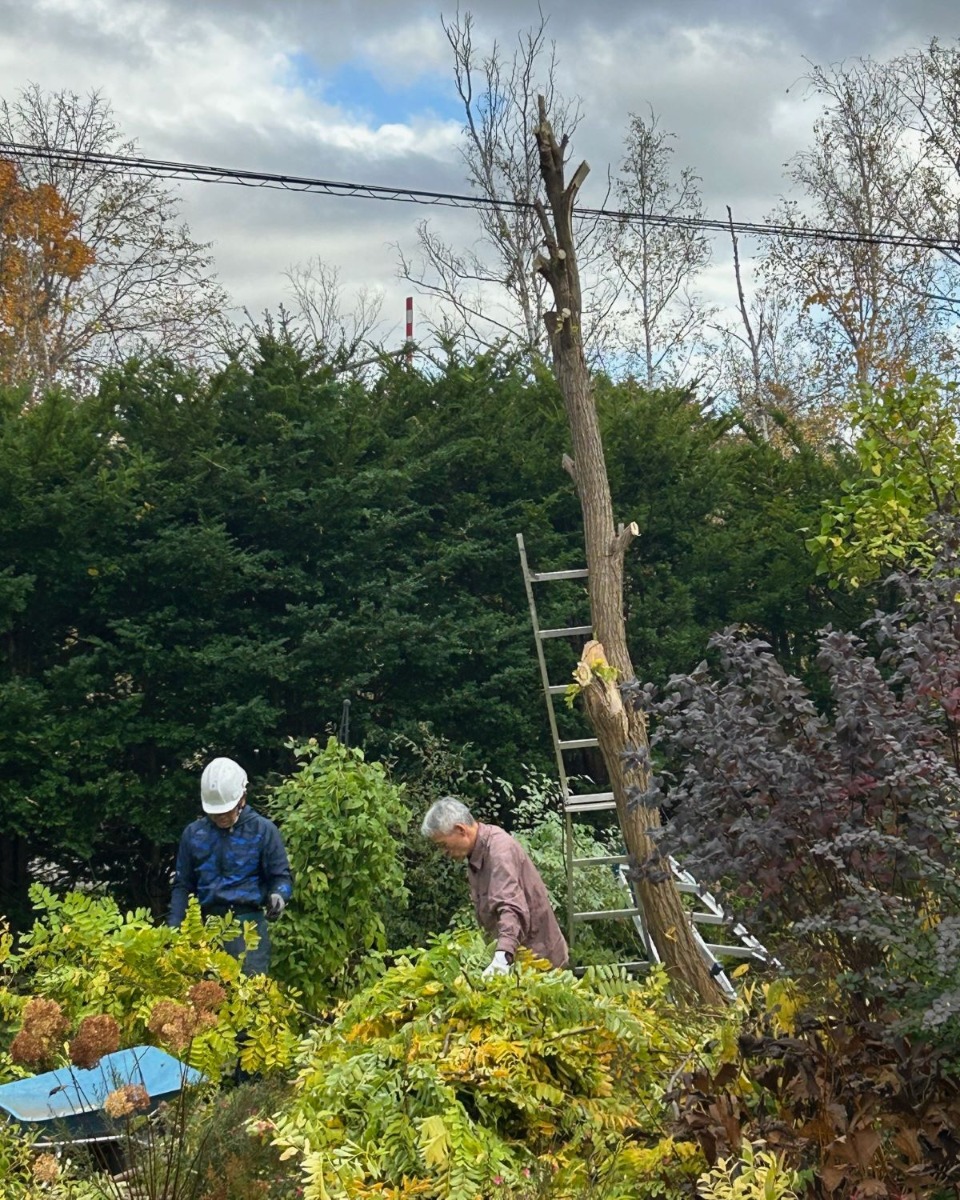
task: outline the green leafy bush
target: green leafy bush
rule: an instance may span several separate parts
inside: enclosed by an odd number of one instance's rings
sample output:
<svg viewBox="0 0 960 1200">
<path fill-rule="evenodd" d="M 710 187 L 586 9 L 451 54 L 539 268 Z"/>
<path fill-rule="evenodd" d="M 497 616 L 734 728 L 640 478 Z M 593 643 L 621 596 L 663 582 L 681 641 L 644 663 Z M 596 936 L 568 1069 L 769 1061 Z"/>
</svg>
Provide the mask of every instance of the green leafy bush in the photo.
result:
<svg viewBox="0 0 960 1200">
<path fill-rule="evenodd" d="M 873 391 L 863 386 L 845 408 L 854 437 L 853 449 L 856 471 L 842 485 L 839 499 L 824 502 L 819 533 L 807 539 L 805 544 L 816 560 L 818 572 L 857 587 L 894 568 L 913 567 L 921 571 L 932 569 L 938 554 L 938 528 L 929 518 L 956 510 L 956 482 L 960 469 L 958 384 L 908 372 L 904 384 Z"/>
<path fill-rule="evenodd" d="M 682 1022 L 666 999 L 666 979 L 659 971 L 641 989 L 611 968 L 590 969 L 582 981 L 565 972 L 539 970 L 527 960 L 512 974 L 486 982 L 481 979 L 485 945 L 477 935 L 441 936 L 430 948 L 400 962 L 338 1009 L 334 1022 L 306 1038 L 293 1102 L 278 1118 L 278 1140 L 303 1168 L 306 1200 L 343 1200 L 354 1197 L 423 1195 L 465 1200 L 481 1195 L 531 1195 L 531 1180 L 547 1180 L 545 1193 L 558 1198 L 584 1195 L 601 1179 L 607 1199 L 667 1195 L 651 1174 L 651 1162 L 660 1160 L 664 1176 L 686 1172 L 692 1183 L 705 1164 L 691 1147 L 685 1154 L 665 1145 L 651 1156 L 666 1131 L 662 1090 L 693 1048 L 704 1042 L 711 1022 L 692 1015 Z"/>
<path fill-rule="evenodd" d="M 38 916 L 32 928 L 22 935 L 18 949 L 3 962 L 0 1012 L 22 1009 L 30 995 L 57 1001 L 70 1028 L 89 1015 L 105 1014 L 117 1021 L 121 1047 L 164 1040 L 155 1016 L 158 1004 L 189 1007 L 191 988 L 205 980 L 216 980 L 224 991 L 213 1021 L 204 1020 L 172 1049 L 213 1080 L 239 1060 L 246 1071 L 280 1071 L 291 1064 L 298 1039 L 295 1006 L 272 979 L 242 975 L 239 963 L 222 949 L 223 942 L 241 931 L 237 922 L 223 918 L 203 922 L 194 900 L 180 929 L 155 925 L 145 910 L 123 914 L 109 897 L 74 892 L 58 897 L 41 885 L 32 886 L 31 897 Z M 7 1079 L 23 1073 L 9 1067 Z"/>
<path fill-rule="evenodd" d="M 292 747 L 300 768 L 273 790 L 268 802 L 270 814 L 281 827 L 295 879 L 295 894 L 273 936 L 273 970 L 276 977 L 300 992 L 312 1011 L 321 1009 L 355 982 L 370 951 L 385 949 L 384 913 L 406 902 L 397 838 L 410 819 L 401 788 L 391 783 L 382 764 L 365 761 L 361 749 L 347 748 L 332 737 L 322 751 L 315 739 Z"/>
</svg>

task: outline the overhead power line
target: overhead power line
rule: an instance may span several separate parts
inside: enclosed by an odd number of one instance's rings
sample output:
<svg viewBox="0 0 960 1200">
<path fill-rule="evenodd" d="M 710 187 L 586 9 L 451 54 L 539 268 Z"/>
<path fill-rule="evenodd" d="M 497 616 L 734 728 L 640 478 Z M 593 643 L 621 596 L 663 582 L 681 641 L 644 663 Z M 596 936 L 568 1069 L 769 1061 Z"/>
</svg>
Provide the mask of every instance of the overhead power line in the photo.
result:
<svg viewBox="0 0 960 1200">
<path fill-rule="evenodd" d="M 233 185 L 441 207 L 504 210 L 533 210 L 534 201 L 502 199 L 479 195 L 346 182 L 310 177 L 99 153 L 0 141 L 0 157 L 11 157 L 79 168 L 94 167 L 131 176 Z M 776 237 L 846 243 L 928 249 L 951 255 L 960 254 L 960 243 L 913 234 L 867 234 L 849 230 L 688 217 L 601 208 L 577 207 L 574 215 L 582 220 L 599 220 L 633 224 L 642 223 L 762 237 Z"/>
</svg>

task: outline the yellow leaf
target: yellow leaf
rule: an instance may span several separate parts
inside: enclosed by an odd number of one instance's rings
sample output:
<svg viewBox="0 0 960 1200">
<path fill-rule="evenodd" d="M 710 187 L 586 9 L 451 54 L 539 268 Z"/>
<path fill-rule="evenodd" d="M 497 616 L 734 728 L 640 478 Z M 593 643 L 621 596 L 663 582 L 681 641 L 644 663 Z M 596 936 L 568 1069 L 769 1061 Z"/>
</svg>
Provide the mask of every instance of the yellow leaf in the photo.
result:
<svg viewBox="0 0 960 1200">
<path fill-rule="evenodd" d="M 448 1160 L 450 1151 L 450 1144 L 449 1135 L 442 1117 L 437 1114 L 424 1119 L 421 1124 L 419 1136 L 419 1143 L 421 1152 L 428 1168 L 442 1168 Z"/>
</svg>

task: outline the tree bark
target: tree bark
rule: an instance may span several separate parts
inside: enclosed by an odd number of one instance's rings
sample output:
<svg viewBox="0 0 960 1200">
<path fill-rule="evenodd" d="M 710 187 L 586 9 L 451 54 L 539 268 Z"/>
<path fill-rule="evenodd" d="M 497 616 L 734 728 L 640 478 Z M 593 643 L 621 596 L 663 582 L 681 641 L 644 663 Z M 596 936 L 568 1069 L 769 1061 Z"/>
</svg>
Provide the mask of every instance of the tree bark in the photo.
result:
<svg viewBox="0 0 960 1200">
<path fill-rule="evenodd" d="M 618 684 L 636 678 L 627 645 L 623 601 L 624 554 L 638 527 L 631 525 L 616 533 L 604 453 L 581 332 L 581 295 L 573 231 L 573 210 L 576 196 L 590 168 L 583 161 L 567 184 L 563 175 L 567 137 L 558 144 L 548 119 L 544 97 L 539 97 L 536 135 L 546 202 L 535 200 L 547 254 L 537 259 L 536 268 L 551 288 L 555 308 L 543 315 L 550 339 L 554 369 L 565 405 L 573 450 L 572 462 L 564 463 L 574 480 L 582 508 L 592 623 L 596 642 L 589 644 L 579 669 L 586 714 L 597 737 L 609 776 L 628 853 L 638 867 L 657 857 L 658 850 L 648 833 L 660 824 L 659 809 L 635 800 L 649 785 L 649 747 L 645 714 L 624 705 Z M 667 863 L 656 876 L 642 874 L 636 886 L 647 929 L 674 983 L 709 1004 L 724 999 L 700 952 Z M 614 681 L 595 671 L 604 661 L 617 672 Z"/>
</svg>

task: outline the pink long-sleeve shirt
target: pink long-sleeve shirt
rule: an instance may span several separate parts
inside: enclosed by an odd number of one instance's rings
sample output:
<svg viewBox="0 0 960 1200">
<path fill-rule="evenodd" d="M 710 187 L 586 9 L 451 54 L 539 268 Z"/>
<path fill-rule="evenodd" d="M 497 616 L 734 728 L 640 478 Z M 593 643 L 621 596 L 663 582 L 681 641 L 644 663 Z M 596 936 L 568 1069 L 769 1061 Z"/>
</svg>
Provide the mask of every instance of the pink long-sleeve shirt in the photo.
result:
<svg viewBox="0 0 960 1200">
<path fill-rule="evenodd" d="M 497 949 L 513 955 L 521 944 L 539 957 L 547 958 L 555 968 L 565 966 L 568 958 L 568 947 L 557 922 L 544 884 L 534 865 L 518 842 L 499 826 L 479 823 L 477 840 L 468 858 L 468 882 L 478 921 L 486 932 L 497 939 Z"/>
</svg>

